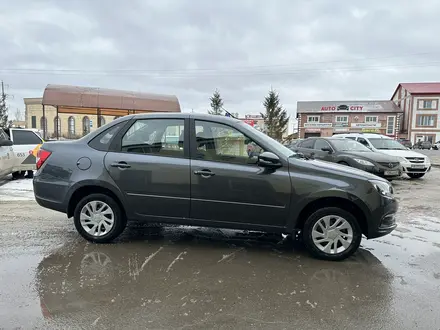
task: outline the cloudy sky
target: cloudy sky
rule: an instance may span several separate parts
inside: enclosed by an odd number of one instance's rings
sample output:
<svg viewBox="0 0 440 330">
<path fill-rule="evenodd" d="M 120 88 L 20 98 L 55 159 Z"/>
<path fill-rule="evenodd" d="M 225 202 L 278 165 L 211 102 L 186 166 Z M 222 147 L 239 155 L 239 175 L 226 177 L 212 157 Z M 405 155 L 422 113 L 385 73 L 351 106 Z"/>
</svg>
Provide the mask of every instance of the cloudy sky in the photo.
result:
<svg viewBox="0 0 440 330">
<path fill-rule="evenodd" d="M 297 100 L 312 100 L 389 99 L 398 82 L 440 81 L 440 1 L 436 0 L 361 0 L 220 0 L 117 0 L 16 0 L 3 2 L 0 14 L 0 78 L 6 83 L 12 117 L 16 108 L 24 109 L 23 97 L 41 97 L 46 84 L 63 84 L 101 87 L 177 95 L 184 110 L 205 111 L 209 106 L 209 98 L 216 87 L 220 90 L 226 109 L 243 114 L 262 112 L 262 101 L 271 87 L 280 93 L 281 101 L 290 114 L 295 115 Z"/>
</svg>

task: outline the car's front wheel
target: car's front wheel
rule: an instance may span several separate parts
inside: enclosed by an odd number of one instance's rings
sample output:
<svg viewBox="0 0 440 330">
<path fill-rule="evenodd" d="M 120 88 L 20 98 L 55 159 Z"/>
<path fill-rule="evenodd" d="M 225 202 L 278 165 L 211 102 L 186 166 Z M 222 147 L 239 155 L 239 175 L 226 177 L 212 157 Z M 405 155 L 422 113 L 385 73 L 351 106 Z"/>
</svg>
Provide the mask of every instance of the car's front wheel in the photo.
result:
<svg viewBox="0 0 440 330">
<path fill-rule="evenodd" d="M 421 178 L 426 174 L 424 173 L 407 173 L 409 177 L 413 179 L 417 179 Z"/>
<path fill-rule="evenodd" d="M 118 203 L 112 198 L 104 194 L 97 193 L 86 196 L 80 200 L 75 209 L 74 214 L 74 223 L 77 230 L 86 240 L 96 243 L 106 243 L 110 242 L 116 238 L 122 233 L 126 226 L 126 220 Z"/>
<path fill-rule="evenodd" d="M 361 241 L 362 236 L 362 232 L 358 222 L 352 214 L 344 210 L 337 207 L 327 207 L 316 211 L 307 218 L 303 228 L 303 240 L 306 247 L 311 254 L 315 257 L 326 260 L 337 261 L 342 260 L 347 258 L 357 251 Z"/>
</svg>

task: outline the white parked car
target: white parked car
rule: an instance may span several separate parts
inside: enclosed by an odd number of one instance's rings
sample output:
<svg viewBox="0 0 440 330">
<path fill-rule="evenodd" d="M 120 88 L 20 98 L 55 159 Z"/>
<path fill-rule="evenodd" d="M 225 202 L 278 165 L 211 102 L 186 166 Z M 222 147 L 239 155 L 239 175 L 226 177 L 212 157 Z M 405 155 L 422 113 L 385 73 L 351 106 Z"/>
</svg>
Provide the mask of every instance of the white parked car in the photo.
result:
<svg viewBox="0 0 440 330">
<path fill-rule="evenodd" d="M 370 149 L 376 152 L 380 152 L 386 154 L 399 157 L 403 173 L 405 173 L 411 178 L 421 178 L 428 172 L 431 170 L 431 163 L 429 157 L 409 149 L 397 141 L 387 136 L 376 134 L 349 133 L 347 134 L 336 134 L 332 137 L 347 138 L 355 140 L 363 144 Z"/>
<path fill-rule="evenodd" d="M 43 139 L 37 130 L 33 129 L 12 128 L 4 130 L 0 128 L 0 178 L 10 174 L 12 174 L 14 179 L 16 179 L 24 176 L 26 171 L 32 171 L 36 169 L 36 158 L 39 148 L 43 143 Z"/>
</svg>

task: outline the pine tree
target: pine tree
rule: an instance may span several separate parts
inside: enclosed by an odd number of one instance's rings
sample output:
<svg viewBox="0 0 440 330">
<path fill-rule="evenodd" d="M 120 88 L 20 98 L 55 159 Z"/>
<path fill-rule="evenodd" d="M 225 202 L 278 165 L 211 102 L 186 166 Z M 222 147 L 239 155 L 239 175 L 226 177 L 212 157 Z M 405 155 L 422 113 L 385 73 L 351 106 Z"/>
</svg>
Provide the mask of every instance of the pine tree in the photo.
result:
<svg viewBox="0 0 440 330">
<path fill-rule="evenodd" d="M 8 109 L 6 101 L 7 96 L 4 92 L 4 88 L 3 81 L 1 83 L 0 106 L 0 128 L 7 128 L 10 126 L 10 122 L 8 119 Z"/>
<path fill-rule="evenodd" d="M 211 109 L 209 110 L 208 111 L 209 114 L 216 115 L 223 115 L 223 101 L 220 94 L 218 90 L 216 89 L 213 94 L 210 98 L 211 104 Z"/>
<path fill-rule="evenodd" d="M 266 112 L 261 114 L 264 120 L 266 134 L 275 139 L 281 141 L 283 135 L 286 131 L 288 127 L 289 117 L 284 109 L 280 103 L 279 94 L 271 89 L 263 102 Z"/>
</svg>

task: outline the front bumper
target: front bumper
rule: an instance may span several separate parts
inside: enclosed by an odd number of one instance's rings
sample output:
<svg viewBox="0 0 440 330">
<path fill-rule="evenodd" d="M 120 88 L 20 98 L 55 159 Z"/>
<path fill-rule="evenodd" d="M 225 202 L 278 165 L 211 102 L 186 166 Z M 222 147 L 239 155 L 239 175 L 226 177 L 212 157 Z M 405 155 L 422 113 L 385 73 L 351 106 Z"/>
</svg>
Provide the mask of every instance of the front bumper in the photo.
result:
<svg viewBox="0 0 440 330">
<path fill-rule="evenodd" d="M 398 201 L 394 198 L 388 198 L 382 197 L 382 206 L 376 210 L 369 221 L 368 234 L 367 238 L 370 239 L 381 237 L 391 233 L 397 226 L 396 219 L 396 215 L 398 208 Z"/>
<path fill-rule="evenodd" d="M 409 162 L 401 162 L 401 164 L 403 172 L 404 173 L 408 174 L 409 173 L 426 173 L 430 171 L 431 169 L 431 164 L 429 163 L 414 164 Z"/>
<path fill-rule="evenodd" d="M 403 172 L 401 167 L 399 166 L 391 168 L 383 166 L 379 164 L 374 166 L 367 166 L 359 165 L 358 168 L 370 173 L 371 173 L 384 178 L 394 178 L 399 177 L 401 176 Z"/>
</svg>

